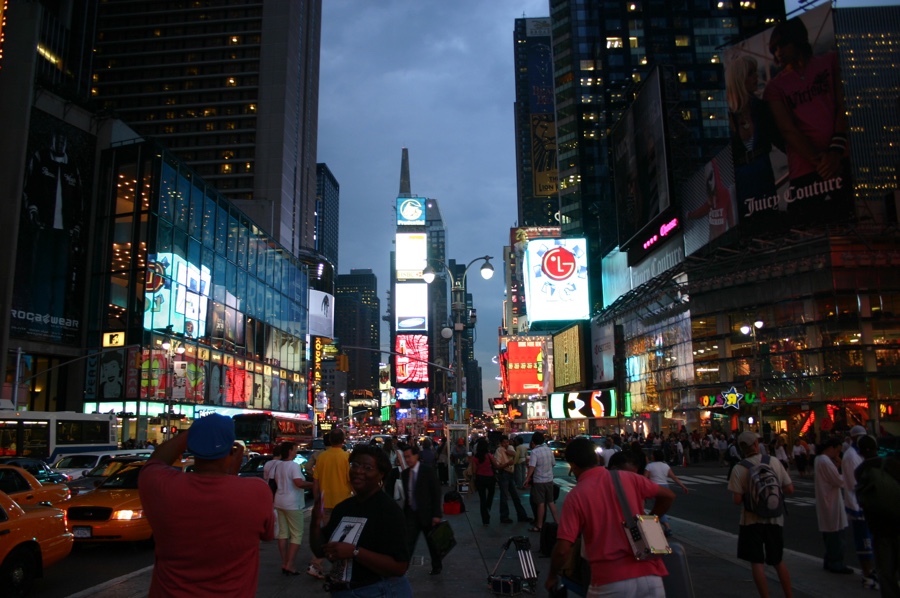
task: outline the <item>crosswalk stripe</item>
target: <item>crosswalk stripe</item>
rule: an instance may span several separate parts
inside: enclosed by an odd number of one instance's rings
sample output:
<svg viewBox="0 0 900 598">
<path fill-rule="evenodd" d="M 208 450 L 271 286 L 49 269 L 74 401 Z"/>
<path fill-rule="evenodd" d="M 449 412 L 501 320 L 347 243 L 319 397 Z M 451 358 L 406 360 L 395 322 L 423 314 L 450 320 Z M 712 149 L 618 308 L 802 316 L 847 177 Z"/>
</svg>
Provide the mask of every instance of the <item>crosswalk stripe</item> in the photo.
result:
<svg viewBox="0 0 900 598">
<path fill-rule="evenodd" d="M 678 477 L 684 484 L 723 484 L 727 481 L 723 478 L 712 476 L 688 476 L 682 475 Z"/>
</svg>

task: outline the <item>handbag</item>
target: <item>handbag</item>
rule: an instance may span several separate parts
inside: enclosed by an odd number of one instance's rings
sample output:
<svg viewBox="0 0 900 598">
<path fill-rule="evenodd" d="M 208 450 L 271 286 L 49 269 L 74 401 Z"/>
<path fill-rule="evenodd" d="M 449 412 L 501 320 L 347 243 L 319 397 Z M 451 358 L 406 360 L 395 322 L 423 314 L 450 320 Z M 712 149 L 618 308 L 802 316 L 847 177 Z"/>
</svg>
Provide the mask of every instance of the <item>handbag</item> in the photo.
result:
<svg viewBox="0 0 900 598">
<path fill-rule="evenodd" d="M 277 483 L 275 479 L 275 473 L 277 470 L 277 465 L 274 465 L 272 469 L 273 469 L 272 474 L 268 481 L 268 484 L 272 492 L 273 496 L 277 493 L 278 488 Z"/>
<path fill-rule="evenodd" d="M 429 546 L 434 547 L 437 552 L 442 560 L 457 544 L 453 530 L 448 521 L 442 521 L 431 528 L 426 535 L 426 540 Z"/>
<path fill-rule="evenodd" d="M 620 508 L 623 519 L 623 525 L 627 538 L 637 560 L 642 561 L 654 556 L 671 554 L 672 550 L 669 545 L 657 515 L 632 514 L 627 502 L 617 469 L 608 471 L 612 478 L 620 504 Z"/>
</svg>

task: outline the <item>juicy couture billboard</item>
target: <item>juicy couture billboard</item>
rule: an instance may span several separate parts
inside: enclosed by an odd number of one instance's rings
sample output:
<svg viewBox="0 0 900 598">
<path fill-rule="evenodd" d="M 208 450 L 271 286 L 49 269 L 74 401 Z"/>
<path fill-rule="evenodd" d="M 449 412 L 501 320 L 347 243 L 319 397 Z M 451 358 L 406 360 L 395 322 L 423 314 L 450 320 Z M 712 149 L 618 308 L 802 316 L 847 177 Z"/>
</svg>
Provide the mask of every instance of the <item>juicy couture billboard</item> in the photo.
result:
<svg viewBox="0 0 900 598">
<path fill-rule="evenodd" d="M 726 93 L 728 99 L 737 204 L 741 222 L 753 227 L 846 217 L 851 212 L 853 193 L 849 155 L 848 124 L 836 49 L 831 5 L 825 4 L 730 47 L 725 53 Z"/>
</svg>

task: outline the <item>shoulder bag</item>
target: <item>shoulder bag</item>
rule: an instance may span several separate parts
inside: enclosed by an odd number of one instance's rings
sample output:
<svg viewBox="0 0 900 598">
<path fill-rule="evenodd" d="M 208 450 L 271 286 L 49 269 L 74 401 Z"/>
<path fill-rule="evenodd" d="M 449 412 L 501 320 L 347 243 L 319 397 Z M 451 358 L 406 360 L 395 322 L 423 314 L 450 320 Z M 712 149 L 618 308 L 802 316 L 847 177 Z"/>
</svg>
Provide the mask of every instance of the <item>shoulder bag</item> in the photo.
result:
<svg viewBox="0 0 900 598">
<path fill-rule="evenodd" d="M 654 556 L 670 554 L 672 550 L 669 545 L 657 515 L 633 514 L 629 508 L 622 484 L 617 470 L 609 470 L 619 500 L 624 529 L 629 543 L 637 560 L 646 560 Z"/>
<path fill-rule="evenodd" d="M 275 478 L 276 472 L 277 474 L 278 464 L 273 465 L 271 475 L 268 480 L 268 484 L 272 492 L 273 496 L 276 494 L 278 489 L 277 482 Z"/>
</svg>

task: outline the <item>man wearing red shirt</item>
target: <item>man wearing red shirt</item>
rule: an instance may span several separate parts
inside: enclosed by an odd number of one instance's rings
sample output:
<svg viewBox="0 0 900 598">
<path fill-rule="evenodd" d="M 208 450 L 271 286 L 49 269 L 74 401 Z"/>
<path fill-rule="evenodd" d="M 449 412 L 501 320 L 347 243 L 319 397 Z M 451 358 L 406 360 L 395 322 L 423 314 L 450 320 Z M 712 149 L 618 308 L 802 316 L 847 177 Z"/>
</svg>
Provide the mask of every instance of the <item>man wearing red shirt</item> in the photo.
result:
<svg viewBox="0 0 900 598">
<path fill-rule="evenodd" d="M 548 591 L 556 586 L 560 570 L 566 562 L 578 535 L 582 535 L 583 549 L 591 569 L 591 583 L 587 596 L 645 596 L 651 598 L 665 598 L 662 576 L 669 574 L 660 558 L 638 561 L 626 537 L 617 495 L 609 471 L 604 467 L 598 467 L 594 445 L 589 439 L 580 437 L 571 441 L 566 447 L 565 456 L 577 480 L 576 487 L 569 492 L 563 505 L 556 542 L 551 558 L 551 566 L 546 585 Z M 643 513 L 644 499 L 656 498 L 651 514 L 662 515 L 666 513 L 674 501 L 674 493 L 642 476 L 626 471 L 618 472 L 630 508 L 633 513 Z M 597 509 L 598 504 L 607 506 Z"/>
<path fill-rule="evenodd" d="M 234 424 L 230 417 L 213 414 L 197 419 L 189 430 L 165 442 L 156 449 L 140 473 L 139 490 L 144 512 L 151 525 L 155 542 L 155 562 L 149 597 L 227 597 L 242 598 L 255 595 L 257 590 L 260 541 L 273 539 L 274 517 L 272 493 L 266 482 L 258 478 L 241 478 L 236 475 L 243 455 L 243 446 L 235 443 Z M 187 450 L 194 454 L 196 471 L 187 473 L 169 466 Z"/>
</svg>

